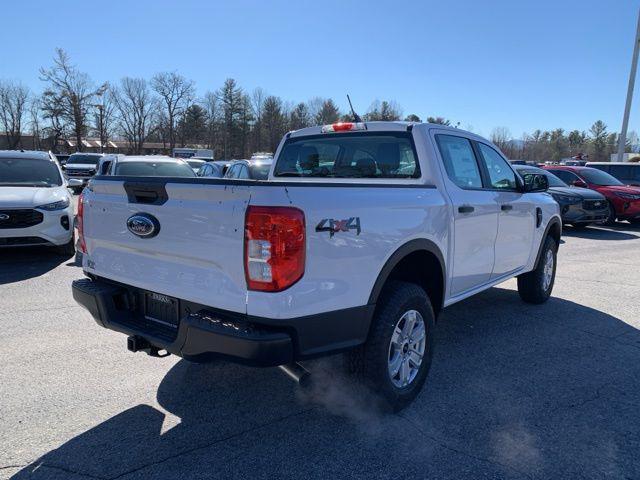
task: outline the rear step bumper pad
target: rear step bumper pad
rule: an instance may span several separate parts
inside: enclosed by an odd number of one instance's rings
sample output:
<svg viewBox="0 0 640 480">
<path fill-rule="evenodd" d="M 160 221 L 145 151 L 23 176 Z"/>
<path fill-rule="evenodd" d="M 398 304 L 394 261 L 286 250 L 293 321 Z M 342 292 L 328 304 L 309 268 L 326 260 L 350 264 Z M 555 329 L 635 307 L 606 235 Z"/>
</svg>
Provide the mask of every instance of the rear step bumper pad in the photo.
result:
<svg viewBox="0 0 640 480">
<path fill-rule="evenodd" d="M 88 310 L 99 325 L 132 336 L 142 337 L 155 347 L 194 361 L 205 361 L 217 357 L 227 357 L 238 362 L 261 366 L 275 366 L 291 363 L 294 359 L 293 341 L 290 334 L 280 331 L 272 331 L 247 322 L 246 315 L 236 314 L 237 318 L 233 318 L 226 314 L 224 319 L 205 309 L 182 317 L 174 339 L 170 340 L 152 333 L 139 322 L 140 314 L 127 305 L 127 288 L 98 280 L 82 279 L 72 282 L 73 296 L 76 302 Z"/>
</svg>

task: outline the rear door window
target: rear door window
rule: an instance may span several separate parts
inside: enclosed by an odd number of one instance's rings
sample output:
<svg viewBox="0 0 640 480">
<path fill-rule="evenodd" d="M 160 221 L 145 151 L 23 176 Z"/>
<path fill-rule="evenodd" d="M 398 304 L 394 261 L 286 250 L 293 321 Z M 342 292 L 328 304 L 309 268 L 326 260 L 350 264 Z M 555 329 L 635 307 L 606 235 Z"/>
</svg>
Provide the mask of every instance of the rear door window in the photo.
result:
<svg viewBox="0 0 640 480">
<path fill-rule="evenodd" d="M 448 177 L 458 186 L 464 189 L 479 189 L 483 187 L 482 180 L 477 160 L 471 143 L 467 138 L 450 135 L 440 134 L 436 136 L 436 140 Z"/>
<path fill-rule="evenodd" d="M 361 133 L 327 134 L 288 139 L 285 144 L 278 158 L 274 173 L 275 177 L 383 178 L 419 178 L 420 172 L 416 154 L 410 132 L 363 132 Z"/>
</svg>

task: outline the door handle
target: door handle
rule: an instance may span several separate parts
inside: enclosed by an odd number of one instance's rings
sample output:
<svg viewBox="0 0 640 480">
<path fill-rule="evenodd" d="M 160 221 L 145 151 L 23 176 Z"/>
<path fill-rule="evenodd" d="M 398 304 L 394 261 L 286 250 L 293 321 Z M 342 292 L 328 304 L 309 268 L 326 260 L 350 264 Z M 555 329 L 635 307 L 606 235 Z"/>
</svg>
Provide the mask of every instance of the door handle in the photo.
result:
<svg viewBox="0 0 640 480">
<path fill-rule="evenodd" d="M 513 209 L 513 205 L 508 204 L 505 204 L 501 205 L 501 210 L 504 211 L 509 211 Z"/>
<path fill-rule="evenodd" d="M 464 205 L 457 208 L 460 213 L 470 213 L 474 211 L 476 209 L 472 206 L 468 205 Z"/>
</svg>

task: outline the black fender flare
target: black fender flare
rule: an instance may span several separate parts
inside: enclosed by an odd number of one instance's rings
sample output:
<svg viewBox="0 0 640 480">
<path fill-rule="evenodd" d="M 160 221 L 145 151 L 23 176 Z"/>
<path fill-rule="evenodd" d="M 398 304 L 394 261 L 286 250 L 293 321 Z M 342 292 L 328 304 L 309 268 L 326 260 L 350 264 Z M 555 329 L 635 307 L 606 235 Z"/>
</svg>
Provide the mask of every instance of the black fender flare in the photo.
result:
<svg viewBox="0 0 640 480">
<path fill-rule="evenodd" d="M 404 244 L 393 253 L 386 262 L 379 274 L 372 289 L 368 302 L 368 304 L 373 304 L 377 303 L 378 298 L 390 274 L 397 264 L 409 254 L 419 251 L 426 251 L 433 254 L 439 261 L 442 273 L 443 290 L 442 294 L 442 298 L 438 299 L 444 306 L 444 299 L 447 286 L 446 279 L 446 264 L 442 253 L 437 245 L 433 241 L 426 239 L 414 239 Z"/>
<path fill-rule="evenodd" d="M 548 236 L 551 229 L 555 225 L 557 225 L 560 231 L 560 236 L 562 232 L 562 224 L 561 220 L 554 216 L 548 223 L 546 227 L 540 243 L 534 265 L 534 271 L 538 265 L 542 254 L 542 250 L 545 241 Z M 559 248 L 559 241 L 558 246 Z"/>
</svg>

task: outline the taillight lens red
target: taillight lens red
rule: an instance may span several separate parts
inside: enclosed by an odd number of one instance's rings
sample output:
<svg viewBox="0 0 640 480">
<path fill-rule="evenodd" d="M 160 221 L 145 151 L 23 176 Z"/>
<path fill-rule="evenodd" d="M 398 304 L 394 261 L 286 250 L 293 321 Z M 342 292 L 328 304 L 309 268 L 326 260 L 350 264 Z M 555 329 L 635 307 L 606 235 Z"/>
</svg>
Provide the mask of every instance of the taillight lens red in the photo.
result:
<svg viewBox="0 0 640 480">
<path fill-rule="evenodd" d="M 276 292 L 281 291 L 291 286 L 303 276 L 305 267 L 305 221 L 304 214 L 301 210 L 291 207 L 273 207 L 249 206 L 246 213 L 244 246 L 245 256 L 245 273 L 248 289 L 252 290 Z"/>
<path fill-rule="evenodd" d="M 83 232 L 83 212 L 84 208 L 83 203 L 83 193 L 78 198 L 78 205 L 76 219 L 76 226 L 78 231 L 79 245 L 80 250 L 82 253 L 86 253 L 86 245 Z"/>
</svg>

